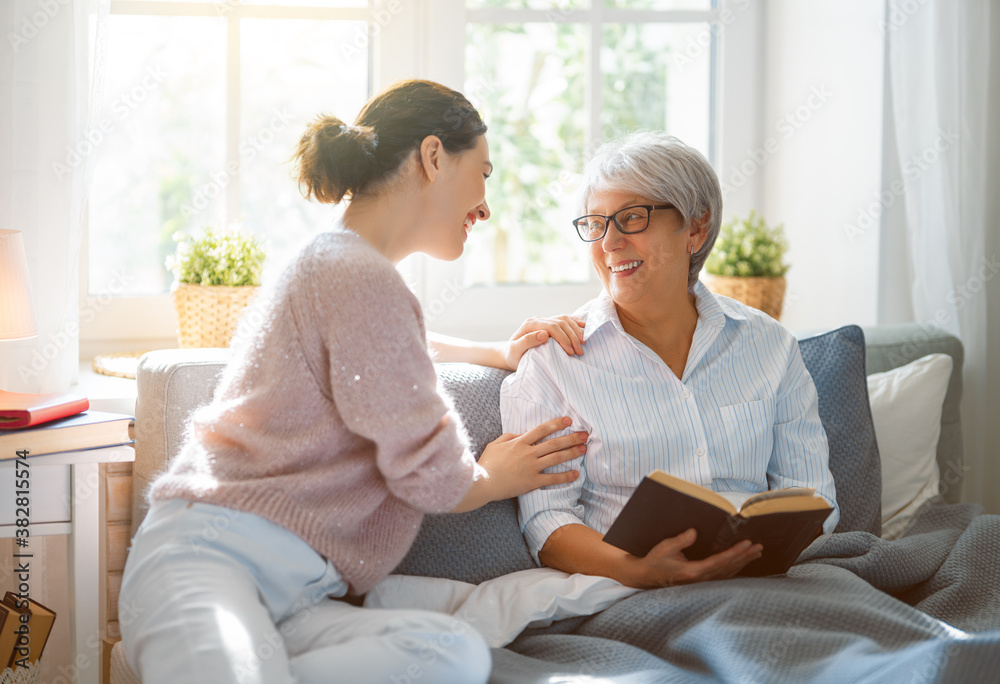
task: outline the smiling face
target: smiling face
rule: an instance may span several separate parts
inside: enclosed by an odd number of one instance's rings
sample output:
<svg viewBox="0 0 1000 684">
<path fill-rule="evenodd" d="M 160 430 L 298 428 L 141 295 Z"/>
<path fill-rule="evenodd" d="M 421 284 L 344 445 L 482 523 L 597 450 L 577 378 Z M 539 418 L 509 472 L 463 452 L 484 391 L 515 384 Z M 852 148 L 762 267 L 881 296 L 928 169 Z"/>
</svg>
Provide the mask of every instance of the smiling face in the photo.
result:
<svg viewBox="0 0 1000 684">
<path fill-rule="evenodd" d="M 682 215 L 675 209 L 656 210 L 650 214 L 648 227 L 642 232 L 633 234 L 622 234 L 610 220 L 607 232 L 602 239 L 589 244 L 592 262 L 605 289 L 619 308 L 637 311 L 645 307 L 655 307 L 687 292 L 687 281 L 690 262 L 689 246 L 693 244 L 697 250 L 703 241 L 698 234 L 685 230 Z M 611 215 L 624 208 L 635 205 L 655 205 L 663 203 L 628 192 L 605 190 L 593 193 L 586 209 L 587 214 Z"/>
<path fill-rule="evenodd" d="M 456 154 L 441 150 L 438 173 L 435 180 L 431 205 L 433 228 L 428 233 L 423 251 L 436 258 L 450 260 L 458 258 L 464 250 L 464 243 L 476 223 L 490 218 L 490 211 L 485 199 L 485 181 L 493 169 L 485 136 L 480 136 L 475 147 Z"/>
</svg>

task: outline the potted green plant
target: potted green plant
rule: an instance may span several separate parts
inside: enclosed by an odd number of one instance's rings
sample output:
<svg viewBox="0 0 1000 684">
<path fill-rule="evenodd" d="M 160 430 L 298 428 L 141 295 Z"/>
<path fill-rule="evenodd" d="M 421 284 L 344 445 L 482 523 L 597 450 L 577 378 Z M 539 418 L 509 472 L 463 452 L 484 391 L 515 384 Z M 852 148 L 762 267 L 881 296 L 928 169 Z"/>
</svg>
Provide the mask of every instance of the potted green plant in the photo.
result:
<svg viewBox="0 0 1000 684">
<path fill-rule="evenodd" d="M 174 273 L 175 281 L 171 294 L 178 319 L 179 347 L 228 347 L 242 314 L 259 289 L 265 256 L 264 248 L 260 240 L 239 230 L 237 225 L 225 230 L 207 227 L 193 235 L 176 235 L 177 246 L 175 254 L 167 258 L 167 266 Z"/>
<path fill-rule="evenodd" d="M 715 293 L 731 297 L 763 311 L 777 320 L 780 319 L 786 284 L 784 276 L 789 267 L 783 261 L 788 246 L 784 234 L 783 226 L 768 227 L 762 217 L 752 210 L 746 218 L 735 217 L 730 221 L 723 224 L 712 251 L 705 263 L 705 269 L 708 274 L 707 285 Z"/>
</svg>

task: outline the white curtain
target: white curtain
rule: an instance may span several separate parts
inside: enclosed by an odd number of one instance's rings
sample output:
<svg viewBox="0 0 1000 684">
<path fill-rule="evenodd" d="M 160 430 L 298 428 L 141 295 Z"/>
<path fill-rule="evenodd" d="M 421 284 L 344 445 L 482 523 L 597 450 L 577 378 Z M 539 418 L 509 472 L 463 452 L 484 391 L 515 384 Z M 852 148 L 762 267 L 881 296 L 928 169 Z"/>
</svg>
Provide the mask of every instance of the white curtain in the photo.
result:
<svg viewBox="0 0 1000 684">
<path fill-rule="evenodd" d="M 0 228 L 22 230 L 30 274 L 38 336 L 30 340 L 0 342 L 0 361 L 8 391 L 68 391 L 79 369 L 78 315 L 80 255 L 89 182 L 100 149 L 94 130 L 99 130 L 104 37 L 109 0 L 0 0 Z M 41 682 L 73 681 L 69 636 L 66 536 L 33 537 L 31 585 L 32 598 L 56 611 L 57 617 L 42 660 Z M 0 565 L 0 589 L 10 589 L 17 576 L 10 565 L 12 540 L 0 540 L 3 561 Z"/>
<path fill-rule="evenodd" d="M 0 343 L 0 361 L 6 368 L 7 389 L 26 391 L 67 391 L 76 378 L 79 365 L 78 318 L 80 254 L 89 181 L 99 152 L 100 115 L 98 110 L 103 69 L 103 43 L 109 0 L 3 0 L 0 4 L 0 200 L 0 227 L 23 231 L 31 279 L 38 336 L 28 341 Z"/>
<path fill-rule="evenodd" d="M 998 5 L 986 0 L 888 0 L 884 28 L 887 44 L 886 168 L 882 197 L 893 200 L 883 219 L 882 261 L 884 270 L 880 323 L 908 320 L 937 325 L 960 337 L 965 349 L 962 414 L 965 455 L 964 500 L 983 503 L 989 512 L 1000 513 L 1000 365 L 995 358 L 1000 344 L 1000 229 L 997 123 L 1000 119 Z"/>
</svg>

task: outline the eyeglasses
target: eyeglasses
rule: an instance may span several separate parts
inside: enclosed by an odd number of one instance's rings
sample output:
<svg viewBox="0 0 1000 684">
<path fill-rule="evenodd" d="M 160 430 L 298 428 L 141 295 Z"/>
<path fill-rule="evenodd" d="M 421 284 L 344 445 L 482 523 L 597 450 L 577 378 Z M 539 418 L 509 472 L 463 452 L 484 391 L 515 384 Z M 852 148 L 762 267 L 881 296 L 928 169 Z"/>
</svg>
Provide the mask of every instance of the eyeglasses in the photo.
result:
<svg viewBox="0 0 1000 684">
<path fill-rule="evenodd" d="M 624 234 L 634 234 L 644 231 L 648 226 L 650 213 L 655 210 L 671 209 L 676 208 L 671 204 L 662 204 L 660 205 L 637 205 L 624 208 L 609 216 L 601 215 L 588 215 L 577 218 L 572 222 L 580 238 L 586 242 L 594 242 L 603 239 L 608 229 L 608 220 L 613 221 L 618 231 Z"/>
</svg>

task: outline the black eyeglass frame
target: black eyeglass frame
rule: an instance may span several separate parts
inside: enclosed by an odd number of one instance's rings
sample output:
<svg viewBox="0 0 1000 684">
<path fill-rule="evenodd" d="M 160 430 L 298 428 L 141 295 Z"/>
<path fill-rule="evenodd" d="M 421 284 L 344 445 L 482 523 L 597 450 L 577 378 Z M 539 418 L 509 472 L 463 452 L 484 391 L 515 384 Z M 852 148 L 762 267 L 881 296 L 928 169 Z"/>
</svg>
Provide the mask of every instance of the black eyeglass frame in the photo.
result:
<svg viewBox="0 0 1000 684">
<path fill-rule="evenodd" d="M 661 204 L 659 205 L 632 205 L 619 210 L 611 215 L 603 215 L 595 214 L 582 216 L 574 219 L 572 223 L 578 235 L 582 241 L 589 243 L 599 241 L 605 237 L 607 233 L 609 221 L 613 222 L 617 230 L 623 234 L 636 234 L 644 231 L 648 228 L 650 216 L 654 210 L 675 209 L 675 205 L 671 204 Z M 628 231 L 623 228 L 617 217 L 624 212 L 636 208 L 643 208 L 647 210 L 646 223 L 641 229 L 633 231 Z M 591 219 L 594 218 L 604 218 L 604 229 L 600 236 L 590 239 L 583 237 L 579 223 L 585 219 Z"/>
</svg>

